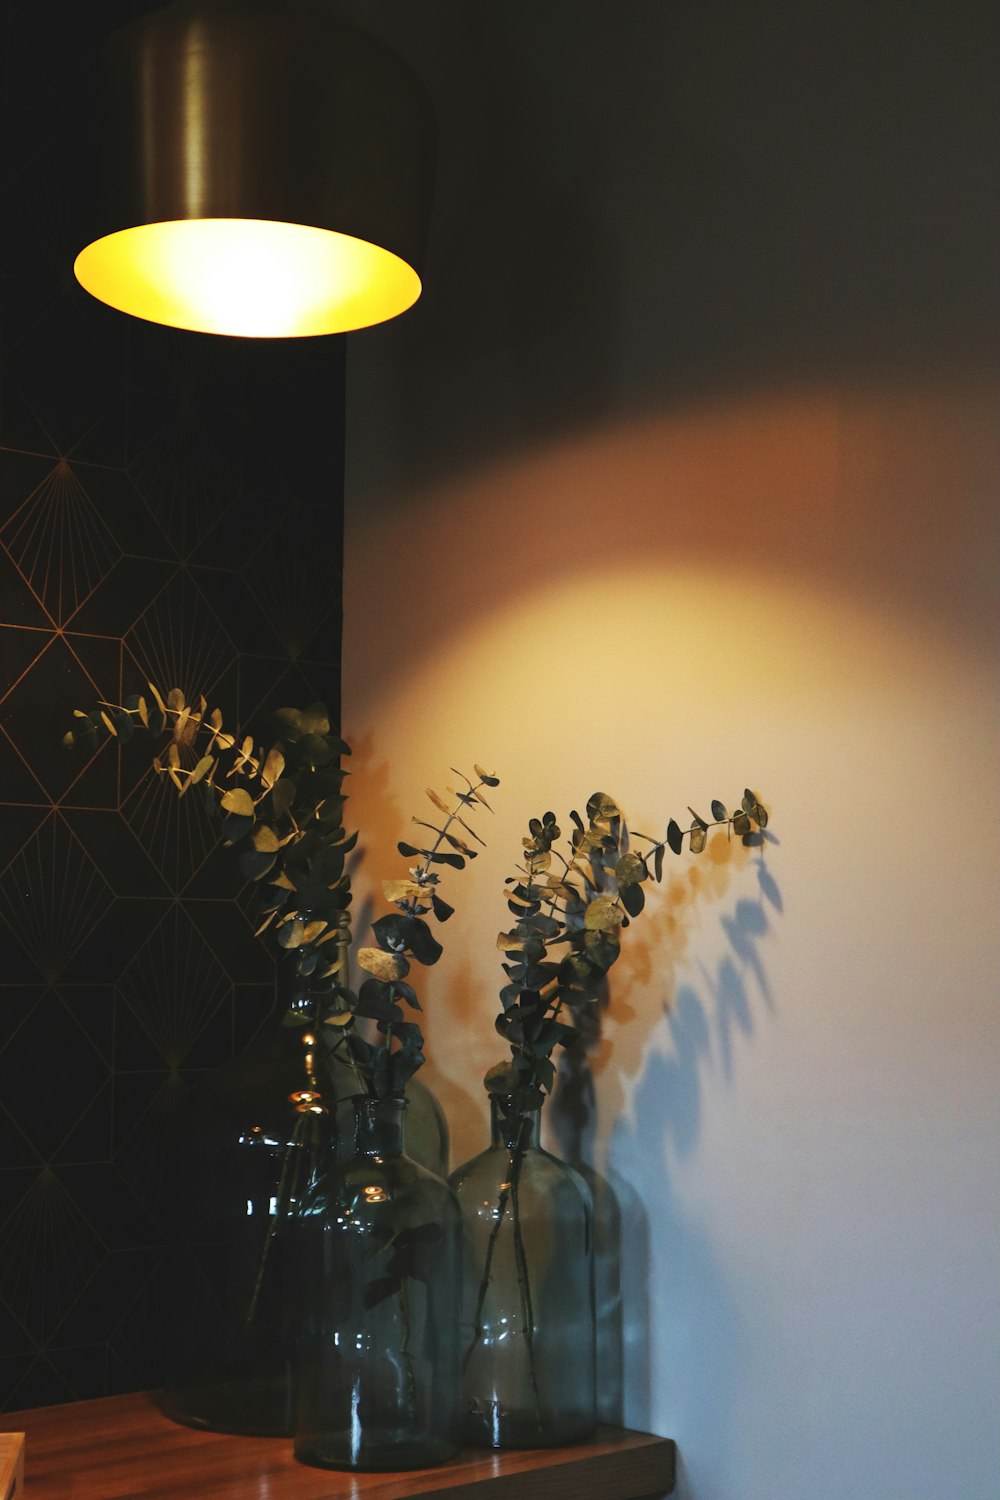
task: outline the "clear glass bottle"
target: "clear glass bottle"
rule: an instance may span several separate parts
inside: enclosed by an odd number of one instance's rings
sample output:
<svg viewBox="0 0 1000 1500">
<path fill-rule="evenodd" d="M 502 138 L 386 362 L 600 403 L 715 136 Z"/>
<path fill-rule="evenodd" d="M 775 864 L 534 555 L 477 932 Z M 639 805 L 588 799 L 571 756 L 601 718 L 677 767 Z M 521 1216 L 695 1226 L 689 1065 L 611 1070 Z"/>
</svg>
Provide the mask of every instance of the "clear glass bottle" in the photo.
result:
<svg viewBox="0 0 1000 1500">
<path fill-rule="evenodd" d="M 491 1147 L 455 1171 L 450 1179 L 463 1215 L 463 1305 L 461 1327 L 463 1370 L 461 1433 L 463 1443 L 494 1448 L 556 1446 L 584 1440 L 595 1431 L 595 1339 L 592 1210 L 589 1188 L 575 1170 L 539 1147 L 539 1111 L 517 1115 L 510 1100 L 491 1096 Z"/>
<path fill-rule="evenodd" d="M 171 1169 L 173 1207 L 168 1262 L 170 1282 L 163 1409 L 175 1421 L 199 1428 L 244 1434 L 287 1436 L 293 1431 L 292 1380 L 292 1321 L 287 1288 L 290 1215 L 321 1160 L 328 1156 L 333 1118 L 325 1109 L 310 1110 L 304 1030 L 280 1025 L 284 1007 L 279 1003 L 274 1015 L 242 1055 L 210 1074 L 194 1093 L 179 1133 Z"/>
<path fill-rule="evenodd" d="M 353 1105 L 337 1103 L 357 1090 L 357 1075 L 345 1068 L 335 1077 L 327 1067 L 318 1076 L 310 1029 L 281 1024 L 289 1011 L 308 1003 L 291 953 L 280 952 L 276 972 L 276 1005 L 272 1016 L 243 1053 L 208 1076 L 193 1093 L 178 1137 L 171 1167 L 171 1240 L 168 1250 L 169 1290 L 164 1384 L 160 1404 L 171 1419 L 198 1428 L 250 1435 L 291 1436 L 294 1431 L 292 1279 L 288 1270 L 291 1217 L 322 1164 L 354 1146 Z M 448 1139 L 443 1113 L 432 1092 L 414 1079 L 414 1157 L 435 1171 L 446 1172 Z"/>
<path fill-rule="evenodd" d="M 307 1193 L 296 1222 L 295 1277 L 299 1304 L 296 1364 L 296 1458 L 309 1465 L 348 1470 L 399 1470 L 441 1463 L 456 1453 L 459 1388 L 460 1214 L 450 1187 L 403 1152 L 404 1099 L 354 1099 L 354 1149 L 341 1145 L 335 1161 Z"/>
</svg>

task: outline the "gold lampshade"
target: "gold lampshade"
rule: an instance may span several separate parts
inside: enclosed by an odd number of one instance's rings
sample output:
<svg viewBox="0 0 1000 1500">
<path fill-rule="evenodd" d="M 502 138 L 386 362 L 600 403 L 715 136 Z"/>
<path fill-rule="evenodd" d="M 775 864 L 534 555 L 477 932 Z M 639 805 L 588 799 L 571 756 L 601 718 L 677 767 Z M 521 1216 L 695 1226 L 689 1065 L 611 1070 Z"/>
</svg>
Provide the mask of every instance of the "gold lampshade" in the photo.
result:
<svg viewBox="0 0 1000 1500">
<path fill-rule="evenodd" d="M 86 290 L 115 308 L 150 321 L 206 332 L 255 337 L 303 336 L 348 331 L 381 322 L 411 307 L 421 293 L 419 269 L 428 214 L 432 168 L 432 127 L 424 97 L 409 71 L 391 53 L 306 0 L 181 0 L 115 33 L 104 50 L 102 78 L 104 201 L 73 271 Z"/>
</svg>

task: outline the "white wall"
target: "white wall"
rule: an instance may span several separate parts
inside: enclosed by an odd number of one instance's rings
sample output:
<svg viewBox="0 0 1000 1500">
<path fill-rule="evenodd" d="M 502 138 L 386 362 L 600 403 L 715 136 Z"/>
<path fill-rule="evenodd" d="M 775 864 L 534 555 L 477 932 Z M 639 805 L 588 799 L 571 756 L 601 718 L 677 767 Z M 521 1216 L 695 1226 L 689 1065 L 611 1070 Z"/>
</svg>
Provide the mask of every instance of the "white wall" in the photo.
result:
<svg viewBox="0 0 1000 1500">
<path fill-rule="evenodd" d="M 450 884 L 445 956 L 424 982 L 433 1081 L 451 1114 L 457 1160 L 483 1145 L 482 1070 L 494 1059 L 501 891 L 529 815 L 580 806 L 597 787 L 615 794 L 643 830 L 752 785 L 771 806 L 773 838 L 763 858 L 724 848 L 669 864 L 667 882 L 626 938 L 593 1068 L 594 1100 L 583 1143 L 624 1206 L 627 1333 L 625 1420 L 679 1440 L 683 1494 L 699 1500 L 992 1500 L 1000 1491 L 1000 1398 L 996 628 L 997 381 L 982 356 L 994 338 L 982 7 L 879 8 L 771 7 L 763 36 L 736 6 L 634 5 L 614 10 L 590 0 L 545 5 L 383 7 L 378 23 L 427 77 L 442 118 L 442 178 L 422 304 L 395 326 L 351 337 L 343 725 L 357 748 L 352 809 L 365 834 L 364 881 L 400 871 L 393 844 L 452 765 L 489 764 L 502 776 L 486 854 Z"/>
</svg>

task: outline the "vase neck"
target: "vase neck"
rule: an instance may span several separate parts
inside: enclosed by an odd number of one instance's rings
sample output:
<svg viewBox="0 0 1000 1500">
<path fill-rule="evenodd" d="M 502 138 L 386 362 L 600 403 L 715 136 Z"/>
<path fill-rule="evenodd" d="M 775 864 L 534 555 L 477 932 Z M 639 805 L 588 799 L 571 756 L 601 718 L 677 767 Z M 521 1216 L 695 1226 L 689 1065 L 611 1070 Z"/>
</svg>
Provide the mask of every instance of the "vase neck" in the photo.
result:
<svg viewBox="0 0 1000 1500">
<path fill-rule="evenodd" d="M 358 1096 L 344 1102 L 343 1110 L 350 1115 L 356 1154 L 387 1159 L 401 1156 L 404 1152 L 406 1100 L 401 1098 L 374 1099 L 363 1096 Z"/>
<path fill-rule="evenodd" d="M 540 1128 L 540 1108 L 527 1112 L 516 1112 L 509 1096 L 492 1095 L 490 1100 L 492 1145 L 510 1150 L 518 1149 L 522 1150 L 538 1148 Z"/>
</svg>

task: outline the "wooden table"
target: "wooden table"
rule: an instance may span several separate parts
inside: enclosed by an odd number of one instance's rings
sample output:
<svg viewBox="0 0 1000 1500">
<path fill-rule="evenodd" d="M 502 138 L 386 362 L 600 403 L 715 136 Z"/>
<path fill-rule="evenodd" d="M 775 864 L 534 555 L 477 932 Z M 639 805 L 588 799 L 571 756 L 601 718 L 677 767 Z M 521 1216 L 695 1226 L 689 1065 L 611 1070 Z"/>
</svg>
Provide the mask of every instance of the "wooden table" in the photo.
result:
<svg viewBox="0 0 1000 1500">
<path fill-rule="evenodd" d="M 595 1442 L 567 1448 L 511 1451 L 500 1454 L 467 1449 L 446 1465 L 417 1471 L 355 1475 L 309 1468 L 294 1461 L 289 1439 L 235 1437 L 179 1427 L 162 1415 L 151 1396 L 143 1393 L 0 1414 L 0 1430 L 26 1432 L 25 1500 L 239 1500 L 402 1500 L 413 1495 L 446 1500 L 620 1500 L 669 1494 L 674 1484 L 675 1448 L 671 1440 L 616 1428 L 600 1428 Z"/>
</svg>

